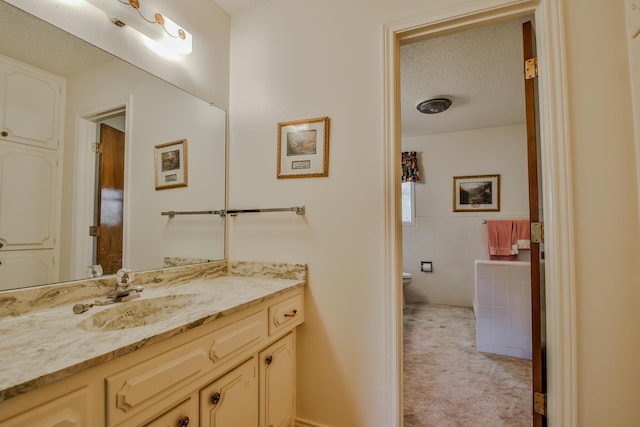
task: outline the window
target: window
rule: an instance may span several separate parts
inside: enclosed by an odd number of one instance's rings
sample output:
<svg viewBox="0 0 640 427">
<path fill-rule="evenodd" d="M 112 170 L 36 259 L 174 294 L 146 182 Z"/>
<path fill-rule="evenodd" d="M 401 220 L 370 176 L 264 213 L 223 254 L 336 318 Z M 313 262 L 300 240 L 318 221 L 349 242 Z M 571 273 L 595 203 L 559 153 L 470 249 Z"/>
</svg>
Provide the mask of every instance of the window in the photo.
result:
<svg viewBox="0 0 640 427">
<path fill-rule="evenodd" d="M 413 225 L 415 220 L 415 203 L 414 186 L 414 182 L 405 182 L 401 184 L 402 188 L 402 225 Z"/>
</svg>

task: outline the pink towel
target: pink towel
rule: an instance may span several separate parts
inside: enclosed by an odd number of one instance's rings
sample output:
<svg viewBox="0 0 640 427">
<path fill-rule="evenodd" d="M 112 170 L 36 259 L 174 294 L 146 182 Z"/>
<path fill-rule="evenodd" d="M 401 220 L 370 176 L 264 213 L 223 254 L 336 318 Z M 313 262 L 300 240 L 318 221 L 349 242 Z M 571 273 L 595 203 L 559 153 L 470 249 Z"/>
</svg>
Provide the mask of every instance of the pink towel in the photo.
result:
<svg viewBox="0 0 640 427">
<path fill-rule="evenodd" d="M 491 259 L 498 259 L 492 257 L 503 257 L 507 256 L 510 257 L 514 256 L 512 249 L 512 235 L 513 221 L 497 220 L 499 221 L 487 221 L 489 254 Z"/>
<path fill-rule="evenodd" d="M 530 249 L 530 221 L 527 219 L 523 220 L 513 220 L 514 226 L 514 234 L 513 238 L 512 243 L 517 245 L 517 249 Z"/>
</svg>

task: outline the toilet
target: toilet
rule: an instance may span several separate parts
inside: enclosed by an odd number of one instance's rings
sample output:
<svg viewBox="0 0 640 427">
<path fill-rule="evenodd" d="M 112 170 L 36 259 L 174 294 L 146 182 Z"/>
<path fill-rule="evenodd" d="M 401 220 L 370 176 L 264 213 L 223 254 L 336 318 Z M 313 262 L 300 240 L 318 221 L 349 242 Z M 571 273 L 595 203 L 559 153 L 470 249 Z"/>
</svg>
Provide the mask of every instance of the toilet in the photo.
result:
<svg viewBox="0 0 640 427">
<path fill-rule="evenodd" d="M 406 287 L 410 284 L 412 280 L 412 276 L 410 273 L 404 272 L 402 274 L 403 294 L 403 308 L 407 307 L 406 306 L 405 296 L 404 294 Z"/>
</svg>

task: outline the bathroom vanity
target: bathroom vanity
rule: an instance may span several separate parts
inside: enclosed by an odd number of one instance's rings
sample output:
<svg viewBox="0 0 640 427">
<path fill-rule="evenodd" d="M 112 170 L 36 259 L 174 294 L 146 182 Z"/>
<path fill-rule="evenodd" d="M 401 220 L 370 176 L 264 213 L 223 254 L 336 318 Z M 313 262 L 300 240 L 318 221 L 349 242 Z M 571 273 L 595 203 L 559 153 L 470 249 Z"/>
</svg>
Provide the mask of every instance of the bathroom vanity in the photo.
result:
<svg viewBox="0 0 640 427">
<path fill-rule="evenodd" d="M 114 278 L 61 285 L 48 289 L 40 287 L 0 293 L 0 327 L 4 340 L 0 355 L 0 426 L 161 426 L 252 426 L 293 425 L 295 418 L 295 351 L 296 329 L 304 320 L 304 286 L 306 282 L 306 265 L 235 263 L 222 262 L 139 274 L 134 281 L 146 286 L 139 299 L 109 305 L 91 307 L 83 313 L 74 314 L 72 308 L 75 303 L 89 303 L 99 295 L 104 295 Z"/>
</svg>

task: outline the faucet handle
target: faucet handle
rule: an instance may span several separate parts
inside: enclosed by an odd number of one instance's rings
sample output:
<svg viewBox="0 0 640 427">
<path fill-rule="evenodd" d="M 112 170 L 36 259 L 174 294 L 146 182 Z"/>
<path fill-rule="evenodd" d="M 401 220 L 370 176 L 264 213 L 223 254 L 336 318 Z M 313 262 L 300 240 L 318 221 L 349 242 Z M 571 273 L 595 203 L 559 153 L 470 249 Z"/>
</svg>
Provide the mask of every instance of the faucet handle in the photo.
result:
<svg viewBox="0 0 640 427">
<path fill-rule="evenodd" d="M 134 278 L 134 274 L 132 270 L 128 268 L 122 268 L 117 271 L 116 275 L 116 279 L 118 284 L 128 284 L 132 282 Z"/>
</svg>

